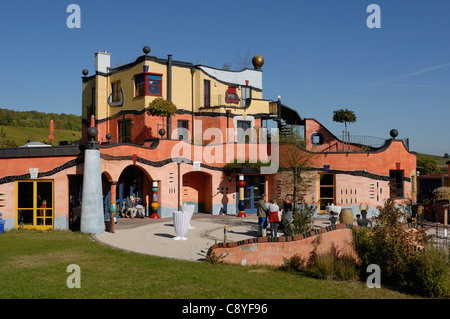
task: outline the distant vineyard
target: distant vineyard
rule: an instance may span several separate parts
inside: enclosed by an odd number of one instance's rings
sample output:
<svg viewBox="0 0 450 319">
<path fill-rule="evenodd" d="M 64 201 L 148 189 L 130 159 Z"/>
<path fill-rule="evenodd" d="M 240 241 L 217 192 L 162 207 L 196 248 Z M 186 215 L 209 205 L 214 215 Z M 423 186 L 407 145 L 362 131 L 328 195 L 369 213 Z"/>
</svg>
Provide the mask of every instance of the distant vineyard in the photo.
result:
<svg viewBox="0 0 450 319">
<path fill-rule="evenodd" d="M 30 127 L 31 128 L 49 128 L 51 119 L 53 121 L 55 129 L 77 131 L 81 131 L 82 125 L 81 116 L 70 114 L 66 114 L 46 113 L 34 111 L 16 111 L 0 108 L 0 126 Z"/>
</svg>

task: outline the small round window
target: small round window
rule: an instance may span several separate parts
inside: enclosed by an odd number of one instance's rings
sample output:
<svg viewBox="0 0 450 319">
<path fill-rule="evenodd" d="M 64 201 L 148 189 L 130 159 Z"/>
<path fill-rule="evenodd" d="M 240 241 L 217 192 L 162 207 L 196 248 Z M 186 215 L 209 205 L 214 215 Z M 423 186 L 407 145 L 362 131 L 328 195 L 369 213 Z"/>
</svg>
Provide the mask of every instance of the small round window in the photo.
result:
<svg viewBox="0 0 450 319">
<path fill-rule="evenodd" d="M 311 135 L 311 143 L 314 145 L 322 145 L 324 141 L 323 135 L 320 133 L 316 132 Z"/>
</svg>

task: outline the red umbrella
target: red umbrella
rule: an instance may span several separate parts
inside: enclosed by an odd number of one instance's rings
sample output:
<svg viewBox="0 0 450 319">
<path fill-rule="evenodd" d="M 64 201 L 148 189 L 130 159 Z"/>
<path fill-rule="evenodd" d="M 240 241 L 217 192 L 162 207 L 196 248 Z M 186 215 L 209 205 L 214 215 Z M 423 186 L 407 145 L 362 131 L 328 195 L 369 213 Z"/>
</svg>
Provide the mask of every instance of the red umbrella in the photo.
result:
<svg viewBox="0 0 450 319">
<path fill-rule="evenodd" d="M 50 134 L 48 138 L 51 141 L 55 140 L 54 139 L 53 135 L 54 131 L 54 127 L 53 120 L 51 120 L 50 123 Z"/>
</svg>

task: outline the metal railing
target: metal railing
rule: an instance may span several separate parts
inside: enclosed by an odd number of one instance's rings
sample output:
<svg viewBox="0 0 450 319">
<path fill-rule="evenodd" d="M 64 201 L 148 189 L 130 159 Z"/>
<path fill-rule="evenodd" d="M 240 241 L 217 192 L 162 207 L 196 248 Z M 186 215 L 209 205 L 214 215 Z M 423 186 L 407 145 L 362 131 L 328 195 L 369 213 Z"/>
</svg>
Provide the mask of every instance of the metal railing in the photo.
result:
<svg viewBox="0 0 450 319">
<path fill-rule="evenodd" d="M 384 145 L 386 141 L 386 139 L 371 136 L 353 135 L 347 134 L 347 137 L 344 133 L 343 135 L 337 137 L 340 141 L 351 144 L 357 144 L 373 148 L 378 148 Z"/>
<path fill-rule="evenodd" d="M 344 134 L 336 137 L 342 142 L 348 144 L 356 145 L 364 147 L 375 148 L 379 148 L 383 146 L 386 142 L 387 140 L 383 138 L 375 137 L 372 136 L 354 135 L 347 133 L 347 135 Z M 409 150 L 409 138 L 406 138 L 402 139 L 398 139 L 403 142 L 406 148 Z"/>
<path fill-rule="evenodd" d="M 230 107 L 245 108 L 245 105 L 246 101 L 242 102 L 242 98 L 240 96 L 232 97 L 230 95 L 227 103 L 226 95 L 222 94 L 224 95 L 210 95 L 209 98 L 209 102 L 208 99 L 204 99 L 203 102 L 204 105 L 202 107 L 208 108 L 209 106 L 210 108 L 217 107 L 221 107 L 225 106 Z"/>
<path fill-rule="evenodd" d="M 449 234 L 450 228 L 446 227 L 441 224 L 436 224 L 436 226 L 431 226 L 428 231 L 427 233 L 431 236 L 430 241 L 430 242 L 433 246 L 447 254 L 449 254 L 450 250 L 450 232 Z"/>
</svg>

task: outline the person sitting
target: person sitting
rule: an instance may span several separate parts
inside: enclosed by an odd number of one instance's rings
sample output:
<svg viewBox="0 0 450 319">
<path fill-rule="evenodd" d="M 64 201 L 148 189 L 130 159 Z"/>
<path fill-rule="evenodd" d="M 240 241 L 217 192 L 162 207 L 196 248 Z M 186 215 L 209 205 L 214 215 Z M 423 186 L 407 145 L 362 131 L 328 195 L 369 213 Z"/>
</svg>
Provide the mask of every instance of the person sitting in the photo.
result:
<svg viewBox="0 0 450 319">
<path fill-rule="evenodd" d="M 134 206 L 134 198 L 135 197 L 131 196 L 127 198 L 124 209 L 123 213 L 123 217 L 127 219 L 129 214 L 130 218 L 135 218 L 135 217 L 137 210 Z"/>
<path fill-rule="evenodd" d="M 137 211 L 137 215 L 136 217 L 144 218 L 145 216 L 145 208 L 141 205 L 139 200 L 137 200 L 137 205 L 135 207 Z"/>
</svg>

